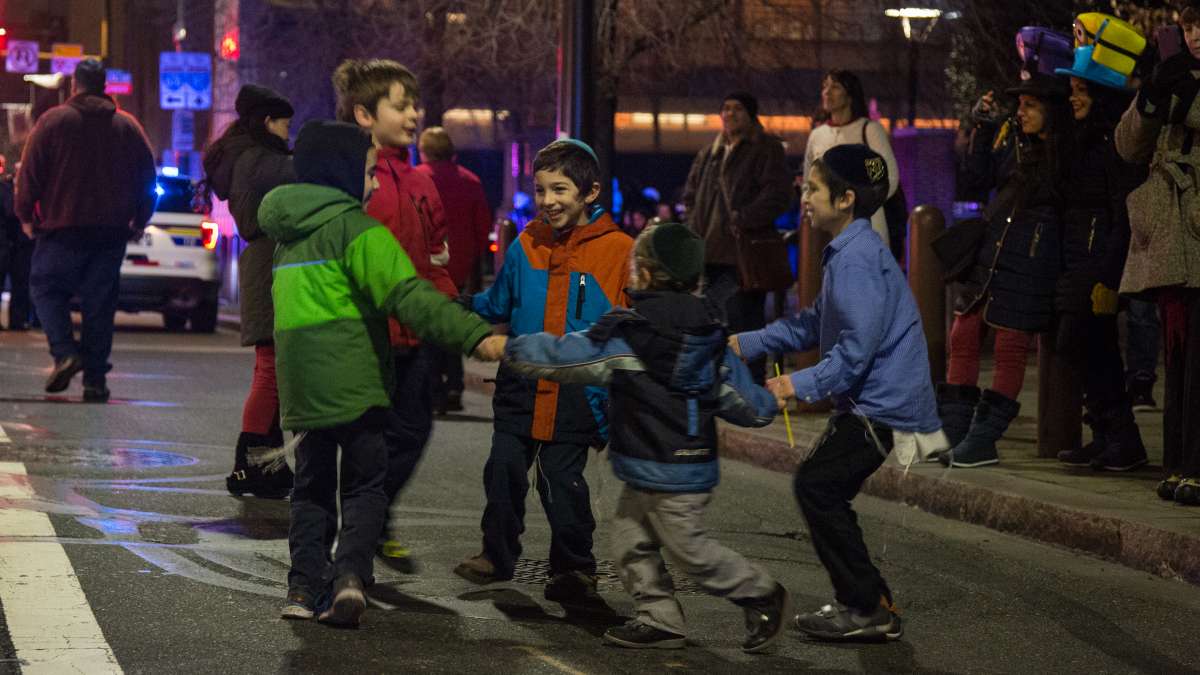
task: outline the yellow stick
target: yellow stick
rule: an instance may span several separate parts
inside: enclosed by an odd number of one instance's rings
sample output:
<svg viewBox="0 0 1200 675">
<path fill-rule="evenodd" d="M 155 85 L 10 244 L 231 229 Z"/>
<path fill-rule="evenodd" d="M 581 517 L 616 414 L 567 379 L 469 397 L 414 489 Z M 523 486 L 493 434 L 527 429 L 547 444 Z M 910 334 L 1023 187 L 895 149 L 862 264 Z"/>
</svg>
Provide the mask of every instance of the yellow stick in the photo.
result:
<svg viewBox="0 0 1200 675">
<path fill-rule="evenodd" d="M 793 432 L 787 408 L 785 404 L 783 412 L 789 445 L 790 448 L 795 448 L 795 444 Z M 780 368 L 778 362 L 774 363 L 777 378 L 781 376 Z"/>
</svg>

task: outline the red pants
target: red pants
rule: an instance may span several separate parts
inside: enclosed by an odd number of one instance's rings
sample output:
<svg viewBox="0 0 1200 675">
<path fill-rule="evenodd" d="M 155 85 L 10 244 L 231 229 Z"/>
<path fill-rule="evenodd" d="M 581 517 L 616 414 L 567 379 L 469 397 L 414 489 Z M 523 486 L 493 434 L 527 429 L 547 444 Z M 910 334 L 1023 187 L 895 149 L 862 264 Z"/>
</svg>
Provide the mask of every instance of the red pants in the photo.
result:
<svg viewBox="0 0 1200 675">
<path fill-rule="evenodd" d="M 273 343 L 264 345 L 256 345 L 255 350 L 256 357 L 251 388 L 244 405 L 242 427 L 242 432 L 262 435 L 268 435 L 277 423 L 279 410 L 279 401 L 277 388 L 275 364 L 275 351 Z"/>
<path fill-rule="evenodd" d="M 977 386 L 980 372 L 980 354 L 985 326 L 981 310 L 956 316 L 951 329 L 947 383 L 955 385 Z M 992 390 L 1015 401 L 1022 388 L 1029 353 L 1034 335 L 1025 332 L 995 328 L 994 366 Z"/>
</svg>

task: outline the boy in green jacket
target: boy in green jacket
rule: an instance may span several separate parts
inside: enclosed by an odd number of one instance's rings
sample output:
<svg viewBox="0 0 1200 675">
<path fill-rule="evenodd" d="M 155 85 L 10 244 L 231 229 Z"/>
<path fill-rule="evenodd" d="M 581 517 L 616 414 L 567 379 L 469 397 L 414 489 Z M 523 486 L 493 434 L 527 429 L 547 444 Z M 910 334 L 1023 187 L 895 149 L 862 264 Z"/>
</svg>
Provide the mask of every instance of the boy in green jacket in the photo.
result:
<svg viewBox="0 0 1200 675">
<path fill-rule="evenodd" d="M 491 335 L 490 325 L 458 306 L 416 276 L 413 265 L 392 234 L 362 209 L 374 186 L 375 147 L 356 126 L 316 120 L 303 126 L 295 146 L 294 163 L 299 182 L 271 190 L 260 205 L 259 221 L 263 231 L 278 242 L 273 259 L 276 359 L 283 428 L 305 433 L 296 450 L 296 471 L 291 505 L 289 593 L 281 616 L 292 619 L 311 619 L 322 597 L 319 621 L 355 627 L 365 609 L 364 581 L 371 579 L 375 543 L 384 525 L 388 503 L 384 491 L 388 452 L 384 437 L 394 374 L 387 319 L 392 315 L 426 339 L 486 360 L 496 360 L 503 353 L 505 338 Z M 337 447 L 342 448 L 341 477 L 342 528 L 337 532 Z M 329 559 L 334 532 L 339 536 L 336 557 Z"/>
</svg>

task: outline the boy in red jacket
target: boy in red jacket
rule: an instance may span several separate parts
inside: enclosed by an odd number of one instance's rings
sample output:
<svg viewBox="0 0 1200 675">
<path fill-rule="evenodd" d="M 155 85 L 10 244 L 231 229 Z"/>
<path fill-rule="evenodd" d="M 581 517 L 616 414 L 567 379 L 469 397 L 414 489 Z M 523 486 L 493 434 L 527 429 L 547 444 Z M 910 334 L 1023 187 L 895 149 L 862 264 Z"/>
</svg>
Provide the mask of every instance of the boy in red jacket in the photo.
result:
<svg viewBox="0 0 1200 675">
<path fill-rule="evenodd" d="M 339 120 L 356 124 L 369 132 L 378 150 L 376 177 L 380 185 L 366 205 L 366 212 L 389 228 L 413 262 L 419 276 L 453 299 L 458 293 L 445 267 L 448 257 L 444 211 L 436 188 L 430 178 L 413 170 L 407 149 L 416 139 L 419 89 L 415 76 L 403 65 L 387 59 L 364 60 L 345 60 L 333 74 Z M 435 355 L 432 346 L 422 344 L 411 330 L 392 319 L 389 324 L 396 368 L 396 386 L 388 430 L 389 466 L 385 489 L 390 504 L 413 474 L 431 433 L 433 415 L 431 378 Z M 402 571 L 413 571 L 407 549 L 394 539 L 391 525 L 382 534 L 378 553 L 386 564 Z"/>
</svg>

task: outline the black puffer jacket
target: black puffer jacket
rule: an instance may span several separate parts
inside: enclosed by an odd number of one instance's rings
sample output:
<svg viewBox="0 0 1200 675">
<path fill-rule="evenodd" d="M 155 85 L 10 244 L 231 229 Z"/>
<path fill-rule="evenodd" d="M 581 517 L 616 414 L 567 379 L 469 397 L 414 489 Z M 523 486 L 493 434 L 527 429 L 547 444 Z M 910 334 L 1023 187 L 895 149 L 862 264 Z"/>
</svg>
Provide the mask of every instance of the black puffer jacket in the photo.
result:
<svg viewBox="0 0 1200 675">
<path fill-rule="evenodd" d="M 1064 182 L 1063 273 L 1058 283 L 1057 306 L 1060 312 L 1090 314 L 1092 310 L 1091 293 L 1097 282 L 1115 291 L 1119 287 L 1130 241 L 1130 227 L 1126 199 L 1131 191 L 1146 180 L 1148 171 L 1146 166 L 1136 166 L 1123 161 L 1116 152 L 1112 131 L 1093 127 L 1083 131 L 1077 139 L 1076 151 L 1068 165 Z"/>
<path fill-rule="evenodd" d="M 259 206 L 266 193 L 278 186 L 296 181 L 292 160 L 282 139 L 259 139 L 249 134 L 238 134 L 222 138 L 208 152 L 204 162 L 209 184 L 219 198 L 228 200 L 230 211 L 236 223 L 240 237 L 248 243 L 239 258 L 239 289 L 241 320 L 241 342 L 245 347 L 267 342 L 273 339 L 272 264 L 275 242 L 260 230 L 257 215 Z"/>
<path fill-rule="evenodd" d="M 983 310 L 985 321 L 992 326 L 1033 333 L 1048 331 L 1053 326 L 1055 287 L 1062 261 L 1060 193 L 1051 176 L 1041 143 L 1019 145 L 1013 169 L 1002 180 L 995 196 L 983 213 L 989 224 L 974 265 L 956 301 L 955 311 L 960 314 Z"/>
</svg>

